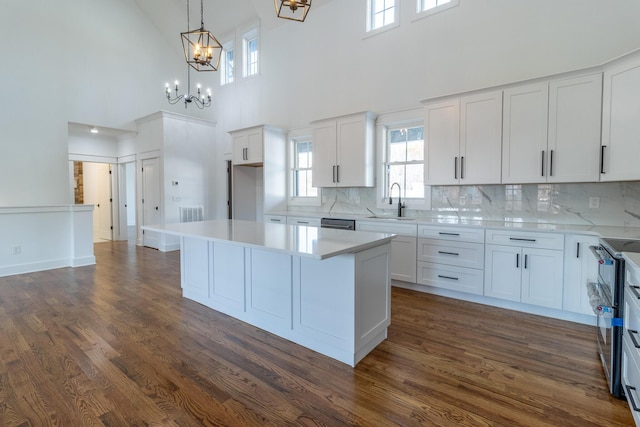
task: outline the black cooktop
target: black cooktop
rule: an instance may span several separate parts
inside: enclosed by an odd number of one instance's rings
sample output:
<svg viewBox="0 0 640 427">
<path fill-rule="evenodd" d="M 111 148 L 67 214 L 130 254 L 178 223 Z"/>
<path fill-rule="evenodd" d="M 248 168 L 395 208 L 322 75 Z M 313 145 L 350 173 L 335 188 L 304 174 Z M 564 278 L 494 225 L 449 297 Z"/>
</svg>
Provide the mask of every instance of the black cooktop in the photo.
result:
<svg viewBox="0 0 640 427">
<path fill-rule="evenodd" d="M 640 253 L 640 240 L 634 239 L 620 239 L 604 238 L 606 239 L 601 239 L 604 245 L 607 246 L 617 253 L 626 252 Z"/>
</svg>

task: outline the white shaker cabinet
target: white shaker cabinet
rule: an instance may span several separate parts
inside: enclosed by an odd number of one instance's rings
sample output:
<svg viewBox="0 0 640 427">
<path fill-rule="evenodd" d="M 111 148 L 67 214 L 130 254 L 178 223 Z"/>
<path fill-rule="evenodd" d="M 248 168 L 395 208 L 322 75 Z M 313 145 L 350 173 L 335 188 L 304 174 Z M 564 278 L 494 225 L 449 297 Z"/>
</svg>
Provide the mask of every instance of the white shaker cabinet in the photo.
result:
<svg viewBox="0 0 640 427">
<path fill-rule="evenodd" d="M 640 170 L 638 166 L 640 159 L 640 58 L 626 58 L 610 68 L 605 69 L 604 75 L 603 98 L 602 160 L 600 181 L 615 181 L 636 180 L 640 179 Z"/>
<path fill-rule="evenodd" d="M 602 101 L 602 73 L 554 81 L 549 84 L 549 123 L 546 174 L 548 182 L 595 182 L 599 180 Z"/>
<path fill-rule="evenodd" d="M 378 221 L 357 221 L 356 222 L 356 230 L 397 234 L 391 242 L 390 267 L 389 265 L 390 278 L 395 280 L 413 283 L 416 283 L 416 277 L 417 225 L 415 224 L 402 223 L 402 224 Z"/>
<path fill-rule="evenodd" d="M 602 85 L 602 73 L 574 77 L 543 83 L 511 88 L 504 91 L 503 147 L 502 168 L 502 183 L 585 182 L 598 182 L 600 159 L 600 134 Z"/>
<path fill-rule="evenodd" d="M 598 265 L 597 261 L 590 250 L 588 246 L 598 245 L 600 239 L 596 236 L 573 234 L 566 234 L 565 239 L 564 282 L 563 310 L 590 315 L 594 315 L 587 292 L 587 283 L 596 283 L 598 278 Z"/>
<path fill-rule="evenodd" d="M 563 260 L 564 236 L 559 234 L 544 233 L 512 232 L 505 230 L 487 230 L 486 234 L 485 259 L 485 279 L 484 294 L 487 296 L 552 308 L 561 309 L 563 292 Z"/>
<path fill-rule="evenodd" d="M 543 168 L 545 152 L 547 148 L 548 83 L 542 83 L 506 89 L 504 94 L 502 172 L 502 183 L 541 183 L 546 181 L 545 172 Z"/>
<path fill-rule="evenodd" d="M 313 122 L 313 187 L 371 187 L 375 185 L 374 176 L 375 171 L 374 162 L 375 151 L 374 138 L 374 126 L 375 114 L 368 112 L 364 112 L 337 118 Z"/>
<path fill-rule="evenodd" d="M 425 105 L 425 141 L 427 153 L 427 161 L 425 165 L 425 185 L 459 185 L 496 184 L 500 183 L 502 122 L 502 91 L 490 92 L 455 98 L 432 104 Z"/>
<path fill-rule="evenodd" d="M 640 309 L 640 270 L 636 264 L 627 259 L 625 270 L 625 281 L 624 306 L 622 358 L 621 377 L 624 392 L 634 419 L 636 426 L 640 426 Z"/>
<path fill-rule="evenodd" d="M 232 137 L 233 155 L 233 165 L 246 165 L 263 164 L 263 127 L 259 126 L 230 132 Z"/>
</svg>

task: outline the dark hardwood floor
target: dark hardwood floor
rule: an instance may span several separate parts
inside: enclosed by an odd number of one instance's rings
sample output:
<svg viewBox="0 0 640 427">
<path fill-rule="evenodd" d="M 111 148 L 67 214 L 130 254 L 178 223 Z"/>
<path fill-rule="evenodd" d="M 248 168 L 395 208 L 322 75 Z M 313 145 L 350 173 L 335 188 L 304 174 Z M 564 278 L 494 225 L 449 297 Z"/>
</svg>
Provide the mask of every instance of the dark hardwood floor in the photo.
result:
<svg viewBox="0 0 640 427">
<path fill-rule="evenodd" d="M 628 404 L 609 395 L 596 350 L 594 328 L 395 288 L 392 303 L 392 324 L 387 338 L 354 369 L 180 297 L 179 253 L 163 253 L 118 242 L 96 244 L 97 265 L 0 278 L 0 426 L 185 426 L 208 425 L 231 426 L 330 426 L 351 425 L 374 426 L 633 426 Z"/>
</svg>

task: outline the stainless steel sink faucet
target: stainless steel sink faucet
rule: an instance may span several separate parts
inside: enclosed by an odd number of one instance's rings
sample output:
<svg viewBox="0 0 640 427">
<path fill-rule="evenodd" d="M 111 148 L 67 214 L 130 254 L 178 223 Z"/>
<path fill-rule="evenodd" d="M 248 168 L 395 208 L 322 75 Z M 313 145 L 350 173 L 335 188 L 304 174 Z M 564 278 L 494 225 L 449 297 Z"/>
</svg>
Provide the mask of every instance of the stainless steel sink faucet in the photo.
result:
<svg viewBox="0 0 640 427">
<path fill-rule="evenodd" d="M 395 182 L 391 185 L 389 193 L 389 205 L 393 204 L 392 198 L 391 196 L 394 185 L 398 187 L 398 212 L 397 216 L 402 218 L 402 211 L 404 207 L 401 200 L 401 188 L 399 184 L 400 183 Z"/>
</svg>

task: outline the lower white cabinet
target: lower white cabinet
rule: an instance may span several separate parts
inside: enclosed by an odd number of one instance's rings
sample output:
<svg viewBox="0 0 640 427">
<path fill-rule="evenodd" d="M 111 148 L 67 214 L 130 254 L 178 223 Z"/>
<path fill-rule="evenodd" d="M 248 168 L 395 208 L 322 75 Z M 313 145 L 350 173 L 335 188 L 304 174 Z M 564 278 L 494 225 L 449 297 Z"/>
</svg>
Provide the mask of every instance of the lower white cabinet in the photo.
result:
<svg viewBox="0 0 640 427">
<path fill-rule="evenodd" d="M 590 304 L 587 289 L 587 284 L 597 282 L 598 268 L 598 263 L 588 247 L 599 243 L 599 238 L 596 236 L 573 234 L 566 234 L 565 239 L 564 274 L 563 303 L 563 310 L 578 313 L 595 316 Z"/>
<path fill-rule="evenodd" d="M 302 217 L 286 216 L 286 223 L 292 225 L 300 225 L 307 226 L 320 227 L 321 223 L 321 219 L 316 217 Z"/>
<path fill-rule="evenodd" d="M 391 242 L 391 249 L 389 270 L 391 279 L 413 283 L 416 283 L 416 261 L 417 241 L 416 237 L 417 229 L 417 225 L 413 224 L 376 221 L 356 221 L 356 230 L 386 233 L 392 233 L 397 235 Z"/>
<path fill-rule="evenodd" d="M 283 224 L 287 223 L 287 217 L 283 215 L 269 215 L 271 214 L 263 216 L 266 223 L 279 223 Z"/>
<path fill-rule="evenodd" d="M 484 230 L 471 228 L 449 228 L 420 225 L 418 229 L 418 272 L 417 283 L 445 289 L 481 295 L 483 294 L 484 242 Z"/>
<path fill-rule="evenodd" d="M 505 231 L 487 230 L 487 241 L 504 241 L 510 243 L 503 245 L 489 244 L 485 245 L 485 272 L 484 295 L 519 302 L 558 309 L 562 309 L 563 285 L 563 273 L 564 251 L 556 248 L 564 248 L 564 236 L 560 234 L 532 233 L 522 232 L 512 233 Z"/>
</svg>

